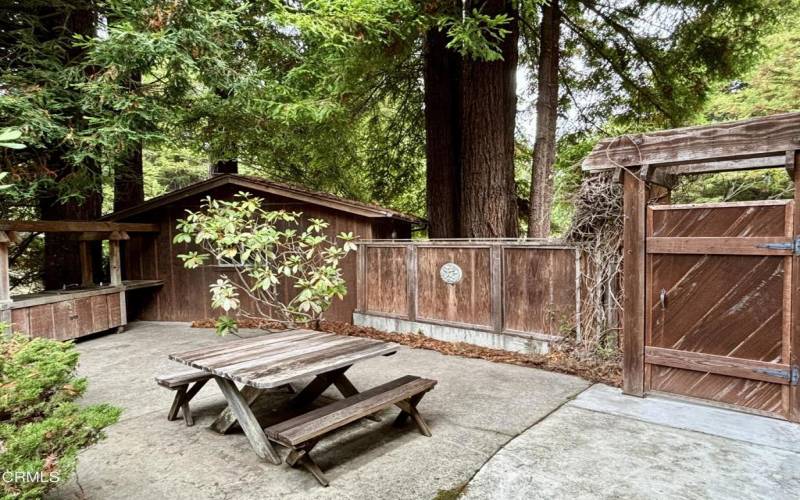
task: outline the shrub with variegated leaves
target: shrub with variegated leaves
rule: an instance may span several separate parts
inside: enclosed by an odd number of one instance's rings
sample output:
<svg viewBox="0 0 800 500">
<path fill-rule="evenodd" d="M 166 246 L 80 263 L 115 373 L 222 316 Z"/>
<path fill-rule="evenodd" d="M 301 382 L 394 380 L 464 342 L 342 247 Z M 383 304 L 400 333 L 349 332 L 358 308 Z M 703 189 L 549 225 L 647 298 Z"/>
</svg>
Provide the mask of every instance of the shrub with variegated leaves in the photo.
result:
<svg viewBox="0 0 800 500">
<path fill-rule="evenodd" d="M 228 265 L 233 272 L 221 275 L 210 287 L 213 307 L 226 312 L 217 320 L 217 330 L 221 335 L 236 330 L 236 321 L 226 314 L 236 311 L 240 316 L 256 319 L 266 319 L 293 326 L 318 322 L 337 296 L 340 300 L 347 292 L 340 265 L 343 258 L 356 247 L 353 233 L 341 233 L 332 239 L 325 233 L 329 223 L 321 219 L 304 219 L 301 213 L 282 210 L 270 211 L 262 209 L 263 199 L 241 192 L 231 200 L 205 199 L 199 211 L 188 211 L 187 216 L 179 221 L 174 242 L 197 246 L 201 250 L 192 250 L 179 255 L 187 268 L 197 268 L 204 265 Z M 249 298 L 247 307 L 243 306 L 242 297 Z M 284 293 L 284 287 L 291 288 L 287 299 Z"/>
</svg>

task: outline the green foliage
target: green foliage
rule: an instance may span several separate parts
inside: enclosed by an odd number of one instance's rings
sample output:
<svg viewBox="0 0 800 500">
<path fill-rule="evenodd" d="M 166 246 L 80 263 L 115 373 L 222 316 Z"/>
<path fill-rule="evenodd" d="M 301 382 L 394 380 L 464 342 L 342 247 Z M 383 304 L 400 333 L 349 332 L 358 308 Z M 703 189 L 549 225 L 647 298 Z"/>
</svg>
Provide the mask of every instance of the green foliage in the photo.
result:
<svg viewBox="0 0 800 500">
<path fill-rule="evenodd" d="M 190 213 L 178 223 L 178 232 L 173 242 L 198 245 L 203 251 L 192 250 L 178 256 L 187 268 L 192 269 L 203 265 L 212 259 L 221 264 L 231 266 L 236 273 L 233 280 L 226 273 L 210 286 L 213 307 L 227 312 L 238 311 L 245 316 L 261 319 L 266 318 L 292 325 L 318 321 L 329 307 L 335 297 L 342 298 L 347 292 L 340 266 L 341 259 L 356 248 L 353 233 L 340 233 L 332 241 L 325 233 L 329 226 L 323 219 L 302 220 L 302 214 L 283 211 L 267 211 L 261 208 L 265 200 L 240 191 L 232 201 L 205 199 L 200 211 Z M 218 333 L 224 334 L 235 330 L 235 322 L 227 317 L 221 317 L 217 323 Z M 247 296 L 253 304 L 253 310 L 242 309 L 241 296 Z M 294 288 L 294 294 L 288 300 L 284 298 L 282 285 Z"/>
<path fill-rule="evenodd" d="M 479 60 L 491 61 L 502 60 L 502 52 L 500 45 L 505 37 L 511 32 L 504 27 L 512 20 L 507 14 L 493 16 L 485 14 L 478 9 L 474 9 L 466 15 L 440 19 L 439 25 L 447 29 L 449 40 L 447 47 L 455 50 L 463 56 Z"/>
<path fill-rule="evenodd" d="M 783 18 L 776 31 L 763 38 L 763 50 L 755 66 L 732 82 L 727 82 L 718 86 L 713 92 L 703 113 L 708 121 L 734 120 L 800 110 L 800 20 L 796 14 Z M 787 3 L 796 13 L 800 8 L 800 2 L 795 0 Z"/>
<path fill-rule="evenodd" d="M 41 339 L 31 339 L 18 335 L 10 335 L 4 332 L 0 344 L 0 451 L 0 469 L 16 480 L 2 482 L 4 497 L 23 498 L 39 498 L 59 482 L 67 480 L 76 467 L 78 451 L 104 438 L 103 429 L 117 421 L 121 411 L 106 404 L 81 407 L 74 402 L 86 391 L 87 380 L 74 377 L 79 355 L 72 343 Z"/>
</svg>

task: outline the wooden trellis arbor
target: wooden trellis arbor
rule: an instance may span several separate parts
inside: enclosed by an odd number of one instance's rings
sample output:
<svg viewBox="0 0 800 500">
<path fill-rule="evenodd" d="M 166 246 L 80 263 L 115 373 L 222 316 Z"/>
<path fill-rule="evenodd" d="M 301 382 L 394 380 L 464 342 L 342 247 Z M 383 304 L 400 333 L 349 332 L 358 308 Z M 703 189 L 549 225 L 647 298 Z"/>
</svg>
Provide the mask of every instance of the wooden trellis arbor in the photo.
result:
<svg viewBox="0 0 800 500">
<path fill-rule="evenodd" d="M 659 392 L 700 399 L 800 422 L 800 215 L 800 190 L 795 190 L 794 199 L 686 205 L 669 205 L 669 192 L 679 175 L 784 167 L 797 186 L 800 175 L 800 112 L 735 122 L 618 137 L 601 141 L 582 164 L 588 173 L 616 169 L 624 185 L 624 318 L 623 323 L 624 393 L 635 395 Z"/>
</svg>

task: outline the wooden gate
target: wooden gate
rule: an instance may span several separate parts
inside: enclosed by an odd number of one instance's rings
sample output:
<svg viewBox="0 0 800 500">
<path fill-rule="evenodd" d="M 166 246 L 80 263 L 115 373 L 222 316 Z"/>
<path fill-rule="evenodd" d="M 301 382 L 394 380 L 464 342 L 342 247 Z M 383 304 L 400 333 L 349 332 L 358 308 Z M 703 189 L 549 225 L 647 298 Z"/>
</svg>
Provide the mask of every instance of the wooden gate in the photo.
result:
<svg viewBox="0 0 800 500">
<path fill-rule="evenodd" d="M 800 403 L 797 387 L 798 371 L 792 347 L 792 277 L 795 251 L 792 201 L 761 201 L 757 202 L 692 205 L 648 206 L 646 226 L 646 318 L 644 388 L 646 392 L 664 392 L 722 403 L 781 418 L 790 418 L 792 408 Z"/>
</svg>

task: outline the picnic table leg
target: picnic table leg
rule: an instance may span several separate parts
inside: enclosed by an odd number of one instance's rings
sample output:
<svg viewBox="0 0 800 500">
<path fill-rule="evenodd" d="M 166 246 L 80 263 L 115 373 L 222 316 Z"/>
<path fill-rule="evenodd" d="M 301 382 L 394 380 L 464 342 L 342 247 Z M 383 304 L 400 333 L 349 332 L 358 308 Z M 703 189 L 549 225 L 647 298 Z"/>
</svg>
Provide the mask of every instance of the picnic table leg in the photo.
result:
<svg viewBox="0 0 800 500">
<path fill-rule="evenodd" d="M 231 409 L 229 404 L 217 417 L 210 427 L 213 430 L 222 434 L 227 434 L 233 429 L 237 422 L 237 420 Z M 248 407 L 252 407 L 252 406 L 261 394 L 262 391 L 251 386 L 244 386 L 240 392 Z"/>
<path fill-rule="evenodd" d="M 213 430 L 222 434 L 227 434 L 234 428 L 237 422 L 235 417 L 228 406 L 217 416 L 217 417 L 210 427 Z M 259 397 L 267 391 L 254 388 L 250 386 L 246 386 L 240 391 L 246 402 L 251 409 Z M 291 384 L 287 384 L 284 386 L 291 395 L 297 392 Z"/>
<path fill-rule="evenodd" d="M 319 397 L 327 388 L 334 384 L 334 379 L 337 375 L 341 375 L 351 366 L 346 366 L 330 372 L 316 375 L 314 379 L 290 400 L 290 404 L 297 407 L 305 406 L 309 404 Z"/>
<path fill-rule="evenodd" d="M 239 424 L 243 430 L 256 454 L 262 459 L 266 459 L 275 464 L 280 464 L 281 460 L 275 449 L 269 441 L 264 432 L 250 408 L 246 400 L 233 382 L 227 379 L 219 377 L 214 377 L 227 401 L 228 405 Z"/>
</svg>

